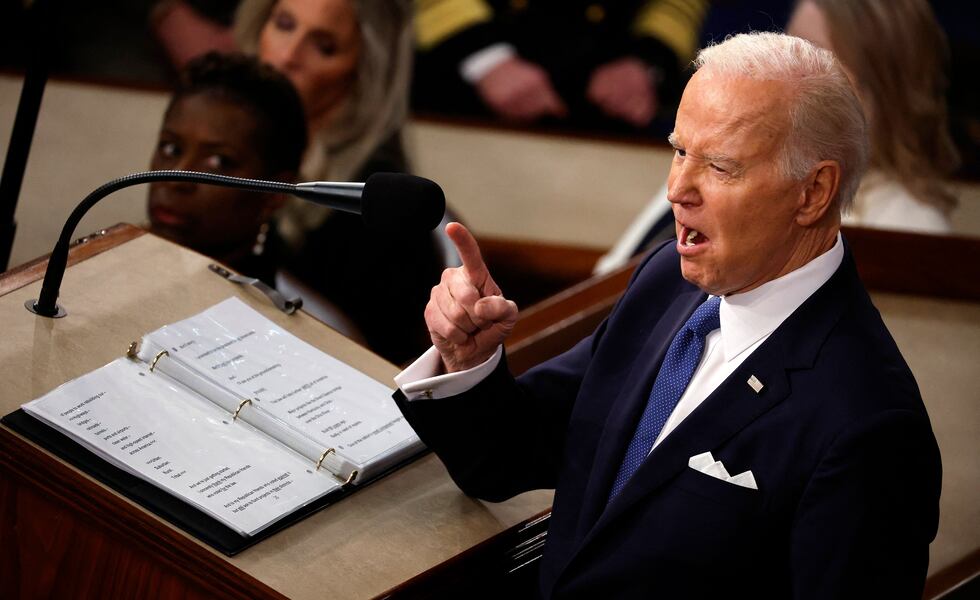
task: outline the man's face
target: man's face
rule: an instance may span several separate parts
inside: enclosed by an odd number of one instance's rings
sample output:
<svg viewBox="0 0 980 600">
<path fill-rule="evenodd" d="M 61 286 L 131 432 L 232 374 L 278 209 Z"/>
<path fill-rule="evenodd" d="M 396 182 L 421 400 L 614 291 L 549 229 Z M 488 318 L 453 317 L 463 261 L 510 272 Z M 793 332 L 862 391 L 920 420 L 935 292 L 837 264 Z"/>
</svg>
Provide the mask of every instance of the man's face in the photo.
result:
<svg viewBox="0 0 980 600">
<path fill-rule="evenodd" d="M 751 290 L 796 268 L 803 251 L 801 245 L 803 229 L 794 222 L 802 194 L 802 184 L 786 179 L 780 172 L 780 151 L 789 126 L 788 99 L 793 91 L 784 83 L 724 77 L 703 69 L 694 75 L 683 94 L 671 139 L 675 152 L 668 180 L 668 199 L 672 203 L 683 277 L 706 292 L 717 295 L 732 294 Z"/>
</svg>

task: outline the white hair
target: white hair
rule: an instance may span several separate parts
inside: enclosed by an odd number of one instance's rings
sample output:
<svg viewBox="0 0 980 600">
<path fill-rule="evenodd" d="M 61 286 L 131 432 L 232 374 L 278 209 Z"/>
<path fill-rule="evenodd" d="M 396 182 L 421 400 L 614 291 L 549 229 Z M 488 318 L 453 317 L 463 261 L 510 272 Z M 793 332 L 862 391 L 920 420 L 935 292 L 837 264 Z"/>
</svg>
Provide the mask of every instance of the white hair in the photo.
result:
<svg viewBox="0 0 980 600">
<path fill-rule="evenodd" d="M 723 42 L 706 47 L 700 51 L 694 62 L 696 69 L 708 69 L 719 75 L 770 81 L 786 81 L 792 84 L 793 96 L 788 99 L 790 128 L 781 152 L 782 171 L 787 178 L 803 180 L 819 160 L 834 160 L 840 165 L 841 173 L 837 202 L 843 213 L 850 207 L 867 164 L 869 155 L 868 127 L 860 102 L 839 62 L 831 51 L 822 49 L 803 39 L 772 32 L 755 32 L 727 37 Z"/>
</svg>

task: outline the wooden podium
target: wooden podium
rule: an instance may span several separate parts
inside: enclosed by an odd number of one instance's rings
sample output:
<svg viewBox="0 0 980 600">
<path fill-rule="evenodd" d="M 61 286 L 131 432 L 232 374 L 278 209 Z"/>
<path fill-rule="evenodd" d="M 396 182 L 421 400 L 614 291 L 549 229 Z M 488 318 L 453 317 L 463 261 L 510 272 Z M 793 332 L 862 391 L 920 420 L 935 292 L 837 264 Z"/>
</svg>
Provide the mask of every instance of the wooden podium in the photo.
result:
<svg viewBox="0 0 980 600">
<path fill-rule="evenodd" d="M 452 578 L 452 564 L 474 565 L 481 551 L 498 552 L 502 533 L 511 530 L 550 507 L 551 492 L 532 492 L 496 505 L 468 498 L 457 489 L 436 457 L 430 454 L 231 558 L 220 554 L 5 427 L 0 427 L 0 594 L 6 597 L 343 598 L 412 597 L 437 588 L 432 577 Z M 69 315 L 61 320 L 38 317 L 23 308 L 26 300 L 37 297 L 46 262 L 40 260 L 0 276 L 0 319 L 3 343 L 0 347 L 0 413 L 6 414 L 63 383 L 123 355 L 129 342 L 163 325 L 190 316 L 230 296 L 236 296 L 295 335 L 390 386 L 396 368 L 302 312 L 289 316 L 277 311 L 267 299 L 221 278 L 208 269 L 209 259 L 122 224 L 74 246 L 59 301 Z"/>
</svg>

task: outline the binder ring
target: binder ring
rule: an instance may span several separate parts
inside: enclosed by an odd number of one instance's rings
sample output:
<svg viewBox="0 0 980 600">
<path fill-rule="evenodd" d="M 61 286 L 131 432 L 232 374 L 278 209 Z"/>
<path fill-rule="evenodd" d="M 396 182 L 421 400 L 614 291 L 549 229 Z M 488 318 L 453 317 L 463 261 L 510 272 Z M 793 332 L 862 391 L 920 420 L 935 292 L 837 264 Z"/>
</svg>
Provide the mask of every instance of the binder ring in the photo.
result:
<svg viewBox="0 0 980 600">
<path fill-rule="evenodd" d="M 352 470 L 352 471 L 344 484 L 345 486 L 352 483 L 355 478 L 358 474 L 358 470 Z"/>
<path fill-rule="evenodd" d="M 237 419 L 242 408 L 247 404 L 251 404 L 252 400 L 246 398 L 240 402 L 236 410 L 233 415 L 233 421 Z"/>
<path fill-rule="evenodd" d="M 335 452 L 335 448 L 328 448 L 323 452 L 316 463 L 316 470 L 320 470 L 319 469 L 324 459 L 330 454 Z"/>
<path fill-rule="evenodd" d="M 149 369 L 150 372 L 153 372 L 154 368 L 161 357 L 165 356 L 169 356 L 169 352 L 166 350 L 162 350 L 156 354 L 151 363 Z"/>
</svg>

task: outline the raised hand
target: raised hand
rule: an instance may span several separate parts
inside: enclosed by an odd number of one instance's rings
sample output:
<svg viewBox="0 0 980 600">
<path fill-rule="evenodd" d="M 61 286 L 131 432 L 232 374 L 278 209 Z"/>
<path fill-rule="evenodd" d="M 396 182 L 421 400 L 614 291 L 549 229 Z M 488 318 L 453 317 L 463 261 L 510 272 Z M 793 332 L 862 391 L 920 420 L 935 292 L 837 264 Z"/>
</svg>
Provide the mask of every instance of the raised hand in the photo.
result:
<svg viewBox="0 0 980 600">
<path fill-rule="evenodd" d="M 477 242 L 466 228 L 457 222 L 446 226 L 446 232 L 455 245 L 462 260 L 462 267 L 445 269 L 439 284 L 433 288 L 425 312 L 425 318 L 432 342 L 441 354 L 446 371 L 451 372 L 466 370 L 485 362 L 512 331 L 518 315 L 517 304 L 504 298 L 499 288 L 493 280 L 482 258 Z"/>
</svg>

